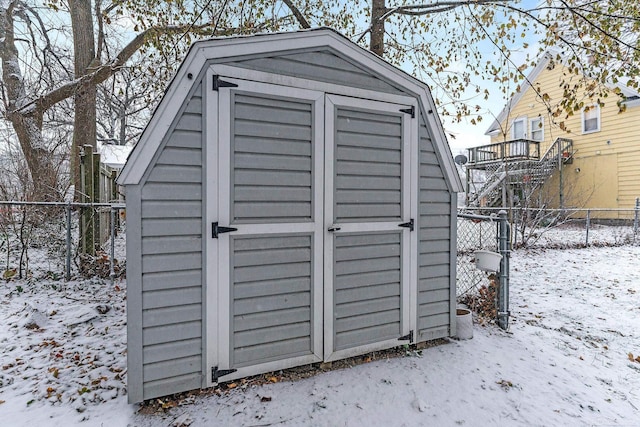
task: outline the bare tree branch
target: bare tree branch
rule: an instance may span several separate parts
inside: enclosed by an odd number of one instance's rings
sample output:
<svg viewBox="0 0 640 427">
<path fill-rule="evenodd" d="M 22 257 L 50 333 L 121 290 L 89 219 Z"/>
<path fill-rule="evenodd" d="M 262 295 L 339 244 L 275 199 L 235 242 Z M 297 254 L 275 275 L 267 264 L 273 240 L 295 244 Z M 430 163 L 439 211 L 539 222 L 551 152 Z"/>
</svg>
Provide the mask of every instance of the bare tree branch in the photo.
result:
<svg viewBox="0 0 640 427">
<path fill-rule="evenodd" d="M 101 0 L 96 0 L 95 5 L 95 11 L 97 26 L 97 33 L 98 37 L 96 45 L 97 50 L 95 56 L 98 61 L 100 61 L 102 57 L 102 53 L 104 46 L 105 37 L 104 28 L 104 22 L 103 13 L 101 10 Z"/>
<path fill-rule="evenodd" d="M 157 27 L 150 28 L 140 33 L 123 48 L 120 52 L 113 60 L 106 64 L 100 65 L 81 77 L 71 81 L 41 96 L 30 103 L 23 106 L 16 112 L 23 112 L 35 103 L 37 110 L 42 111 L 49 109 L 54 105 L 74 95 L 78 89 L 84 85 L 102 83 L 117 72 L 144 44 L 151 39 L 163 35 L 180 34 L 187 30 L 198 31 L 209 27 L 209 25 L 195 27 L 188 25 L 183 25 L 179 26 Z"/>
<path fill-rule="evenodd" d="M 600 26 L 581 13 L 578 12 L 577 9 L 572 8 L 567 4 L 565 0 L 560 0 L 563 5 L 565 5 L 566 9 L 570 11 L 572 15 L 576 15 L 577 16 L 590 26 L 595 29 L 602 34 L 610 38 L 625 47 L 640 52 L 640 48 L 637 47 L 625 42 L 619 38 L 606 31 Z"/>
<path fill-rule="evenodd" d="M 283 1 L 291 11 L 303 29 L 307 29 L 311 28 L 311 26 L 299 9 L 295 6 L 291 0 L 283 0 Z"/>
<path fill-rule="evenodd" d="M 385 12 L 377 18 L 377 21 L 383 22 L 393 15 L 423 16 L 446 12 L 464 6 L 473 6 L 489 4 L 500 4 L 513 2 L 515 0 L 474 0 L 452 1 L 439 1 L 437 0 L 433 3 L 428 3 L 409 5 L 398 6 L 393 8 L 386 8 Z M 356 41 L 357 43 L 361 42 L 365 35 L 371 31 L 374 25 L 373 21 L 370 26 L 363 31 L 358 37 Z"/>
<path fill-rule="evenodd" d="M 380 19 L 385 19 L 394 14 L 399 14 L 417 16 L 421 16 L 439 13 L 447 11 L 464 6 L 477 6 L 491 4 L 501 4 L 514 2 L 512 0 L 465 0 L 461 1 L 436 1 L 433 3 L 418 4 L 399 6 L 391 9 Z"/>
</svg>

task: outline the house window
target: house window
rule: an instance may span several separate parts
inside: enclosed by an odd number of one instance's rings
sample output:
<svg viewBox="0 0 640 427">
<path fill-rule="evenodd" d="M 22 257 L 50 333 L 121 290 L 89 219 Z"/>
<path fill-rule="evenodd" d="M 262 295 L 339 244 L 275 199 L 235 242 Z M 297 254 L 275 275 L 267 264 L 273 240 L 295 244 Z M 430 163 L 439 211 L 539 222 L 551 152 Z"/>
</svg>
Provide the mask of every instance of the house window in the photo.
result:
<svg viewBox="0 0 640 427">
<path fill-rule="evenodd" d="M 544 123 L 542 117 L 538 117 L 530 120 L 530 131 L 531 139 L 535 141 L 544 141 Z"/>
<path fill-rule="evenodd" d="M 516 140 L 517 139 L 525 139 L 527 135 L 526 134 L 527 128 L 526 130 L 527 117 L 523 118 L 515 119 L 512 124 L 512 139 Z"/>
<path fill-rule="evenodd" d="M 600 131 L 600 107 L 597 105 L 590 105 L 592 106 L 585 107 L 582 111 L 582 133 L 590 133 Z"/>
<path fill-rule="evenodd" d="M 519 118 L 514 120 L 512 124 L 512 141 L 509 145 L 508 152 L 508 157 L 519 157 L 527 155 L 528 144 L 524 141 L 519 141 L 527 138 L 527 118 L 525 117 L 523 118 Z"/>
</svg>

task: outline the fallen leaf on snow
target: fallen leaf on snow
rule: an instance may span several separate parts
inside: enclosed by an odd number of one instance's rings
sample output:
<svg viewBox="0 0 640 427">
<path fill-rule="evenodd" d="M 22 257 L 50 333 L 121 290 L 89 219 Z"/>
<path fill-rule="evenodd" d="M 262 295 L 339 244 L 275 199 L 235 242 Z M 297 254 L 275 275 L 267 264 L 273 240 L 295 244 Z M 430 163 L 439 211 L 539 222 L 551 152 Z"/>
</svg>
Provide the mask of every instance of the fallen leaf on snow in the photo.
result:
<svg viewBox="0 0 640 427">
<path fill-rule="evenodd" d="M 501 380 L 496 382 L 498 384 L 505 390 L 507 390 L 513 387 L 513 383 L 511 381 L 505 380 Z"/>
<path fill-rule="evenodd" d="M 111 306 L 105 304 L 101 304 L 96 306 L 96 310 L 101 314 L 105 314 L 111 310 Z"/>
<path fill-rule="evenodd" d="M 4 271 L 2 277 L 4 280 L 8 280 L 15 276 L 17 272 L 17 269 L 13 268 L 14 269 L 8 269 Z"/>
<path fill-rule="evenodd" d="M 161 409 L 167 409 L 176 407 L 177 405 L 175 401 L 168 401 L 163 403 L 162 403 L 161 407 L 163 408 Z"/>
</svg>

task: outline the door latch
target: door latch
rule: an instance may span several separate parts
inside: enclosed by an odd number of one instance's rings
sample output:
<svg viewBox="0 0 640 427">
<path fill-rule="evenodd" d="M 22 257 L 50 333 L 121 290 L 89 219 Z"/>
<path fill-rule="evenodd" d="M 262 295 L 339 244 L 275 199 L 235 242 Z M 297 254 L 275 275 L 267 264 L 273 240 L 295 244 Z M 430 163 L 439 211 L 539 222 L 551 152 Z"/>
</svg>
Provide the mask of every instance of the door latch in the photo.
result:
<svg viewBox="0 0 640 427">
<path fill-rule="evenodd" d="M 337 231 L 341 230 L 341 227 L 334 224 L 330 226 L 329 225 L 328 231 L 331 232 Z"/>
</svg>

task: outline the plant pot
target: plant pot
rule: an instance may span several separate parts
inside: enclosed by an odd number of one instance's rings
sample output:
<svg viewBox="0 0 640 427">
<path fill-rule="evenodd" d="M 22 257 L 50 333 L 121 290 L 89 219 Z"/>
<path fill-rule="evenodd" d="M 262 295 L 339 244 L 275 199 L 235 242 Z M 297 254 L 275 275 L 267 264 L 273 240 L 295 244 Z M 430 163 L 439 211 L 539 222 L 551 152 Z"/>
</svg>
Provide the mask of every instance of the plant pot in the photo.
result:
<svg viewBox="0 0 640 427">
<path fill-rule="evenodd" d="M 473 338 L 473 320 L 471 311 L 469 309 L 461 308 L 456 308 L 456 338 L 461 340 L 465 340 Z"/>
<path fill-rule="evenodd" d="M 474 253 L 476 266 L 480 270 L 490 272 L 495 272 L 499 271 L 500 267 L 500 262 L 502 258 L 501 254 L 495 252 L 482 250 L 479 250 Z"/>
</svg>

